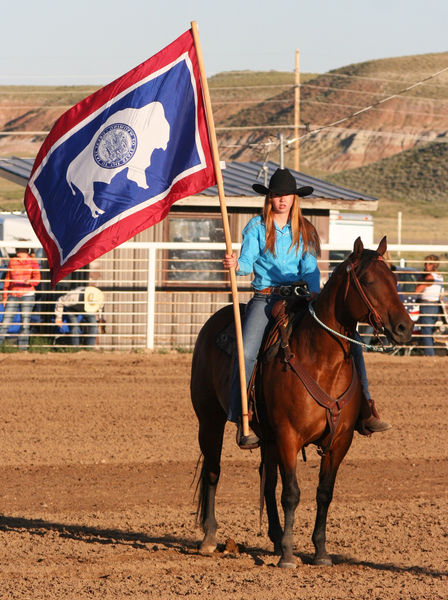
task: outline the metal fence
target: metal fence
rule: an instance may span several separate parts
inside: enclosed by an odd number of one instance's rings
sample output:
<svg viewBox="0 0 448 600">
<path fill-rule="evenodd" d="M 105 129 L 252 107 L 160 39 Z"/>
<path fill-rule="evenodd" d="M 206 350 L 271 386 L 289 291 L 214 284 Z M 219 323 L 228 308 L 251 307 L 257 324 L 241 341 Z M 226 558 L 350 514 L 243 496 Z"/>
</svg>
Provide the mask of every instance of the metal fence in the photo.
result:
<svg viewBox="0 0 448 600">
<path fill-rule="evenodd" d="M 164 350 L 175 349 L 192 350 L 201 325 L 218 309 L 232 302 L 227 272 L 222 267 L 221 260 L 225 247 L 223 243 L 182 243 L 128 242 L 91 263 L 51 289 L 48 267 L 40 247 L 33 248 L 40 266 L 41 282 L 37 289 L 31 319 L 30 351 L 62 350 L 91 347 L 89 343 L 94 333 L 94 348 L 105 350 Z M 425 255 L 433 254 L 440 256 L 440 272 L 448 282 L 448 246 L 410 245 L 390 245 L 389 250 L 391 264 L 394 268 L 401 297 L 415 323 L 413 339 L 401 352 L 412 353 L 423 353 L 420 306 L 414 287 L 424 274 Z M 71 289 L 86 285 L 98 286 L 104 293 L 104 306 L 98 317 L 96 326 L 83 322 L 84 313 L 81 307 L 77 313 L 80 327 L 79 344 L 72 345 L 78 335 L 65 317 L 62 328 L 55 326 L 54 311 L 56 299 Z M 432 307 L 433 323 L 429 326 L 434 348 L 440 353 L 448 352 L 448 322 L 444 303 L 435 303 Z M 350 250 L 322 245 L 326 258 L 320 261 L 322 284 L 326 281 L 336 265 Z M 2 345 L 0 351 L 14 351 L 22 334 L 20 314 L 17 314 Z M 250 282 L 251 276 L 238 278 L 239 300 L 244 303 L 251 297 Z M 11 242 L 0 242 L 3 257 L 0 264 L 0 288 L 8 266 L 5 250 L 12 251 Z M 366 342 L 371 342 L 371 330 L 360 324 L 359 331 Z M 25 247 L 26 243 L 18 242 L 14 247 Z"/>
</svg>

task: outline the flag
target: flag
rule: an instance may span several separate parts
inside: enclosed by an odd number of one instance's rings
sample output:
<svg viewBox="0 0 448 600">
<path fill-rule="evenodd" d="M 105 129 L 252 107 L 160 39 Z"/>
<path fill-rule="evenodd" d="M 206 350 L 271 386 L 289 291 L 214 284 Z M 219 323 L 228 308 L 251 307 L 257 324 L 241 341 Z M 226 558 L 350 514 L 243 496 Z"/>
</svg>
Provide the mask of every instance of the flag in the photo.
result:
<svg viewBox="0 0 448 600">
<path fill-rule="evenodd" d="M 25 206 L 31 223 L 47 255 L 53 286 L 67 274 L 85 265 L 147 228 L 164 219 L 176 200 L 199 192 L 216 184 L 198 63 L 192 33 L 190 29 L 161 51 L 129 72 L 75 105 L 58 119 L 38 152 L 25 193 Z"/>
</svg>

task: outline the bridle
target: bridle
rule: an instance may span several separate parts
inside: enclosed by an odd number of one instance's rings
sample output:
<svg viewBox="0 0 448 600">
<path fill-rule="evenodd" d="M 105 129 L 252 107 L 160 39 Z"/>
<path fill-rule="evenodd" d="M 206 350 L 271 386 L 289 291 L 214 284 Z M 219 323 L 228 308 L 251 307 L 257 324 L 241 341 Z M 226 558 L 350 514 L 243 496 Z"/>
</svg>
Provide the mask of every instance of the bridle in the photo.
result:
<svg viewBox="0 0 448 600">
<path fill-rule="evenodd" d="M 365 304 L 369 312 L 368 315 L 368 321 L 374 329 L 376 335 L 378 335 L 384 331 L 384 323 L 378 311 L 374 308 L 361 285 L 358 275 L 356 273 L 356 269 L 359 264 L 359 260 L 349 263 L 346 267 L 346 271 L 348 274 L 344 296 L 344 302 L 346 301 L 350 285 L 351 280 L 354 284 L 361 298 Z M 380 260 L 384 262 L 383 256 L 377 255 L 379 256 L 373 260 Z"/>
<path fill-rule="evenodd" d="M 313 303 L 309 302 L 308 308 L 313 317 L 323 328 L 337 336 L 375 352 L 391 352 L 395 350 L 395 345 L 386 346 L 380 336 L 384 331 L 384 323 L 379 313 L 373 306 L 365 292 L 356 273 L 356 269 L 359 265 L 360 260 L 358 260 L 348 263 L 346 267 L 347 277 L 344 296 L 344 302 L 346 301 L 351 282 L 354 283 L 356 289 L 368 310 L 368 321 L 374 330 L 374 334 L 380 345 L 371 345 L 344 335 L 332 329 L 323 323 L 317 316 L 314 310 Z M 374 260 L 384 260 L 382 256 L 378 255 Z"/>
</svg>

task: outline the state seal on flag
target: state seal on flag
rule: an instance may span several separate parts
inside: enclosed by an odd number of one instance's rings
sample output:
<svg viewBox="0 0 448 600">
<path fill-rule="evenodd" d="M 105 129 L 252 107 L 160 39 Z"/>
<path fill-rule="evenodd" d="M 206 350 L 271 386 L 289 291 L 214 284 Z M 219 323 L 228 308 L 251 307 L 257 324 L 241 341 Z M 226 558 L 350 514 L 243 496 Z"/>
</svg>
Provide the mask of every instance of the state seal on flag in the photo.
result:
<svg viewBox="0 0 448 600">
<path fill-rule="evenodd" d="M 134 130 L 128 125 L 124 123 L 113 123 L 106 127 L 98 136 L 93 148 L 93 156 L 96 163 L 103 168 L 110 169 L 116 168 L 124 165 L 130 161 L 136 152 L 137 146 L 137 137 Z"/>
</svg>

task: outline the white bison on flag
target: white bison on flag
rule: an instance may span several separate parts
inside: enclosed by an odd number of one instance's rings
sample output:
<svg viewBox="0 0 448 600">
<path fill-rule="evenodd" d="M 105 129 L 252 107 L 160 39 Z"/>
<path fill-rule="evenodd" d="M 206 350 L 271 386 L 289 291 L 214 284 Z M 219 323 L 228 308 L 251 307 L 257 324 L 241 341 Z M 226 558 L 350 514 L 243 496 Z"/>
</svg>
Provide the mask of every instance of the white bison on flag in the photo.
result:
<svg viewBox="0 0 448 600">
<path fill-rule="evenodd" d="M 110 183 L 114 176 L 127 168 L 127 178 L 133 181 L 141 188 L 148 189 L 145 170 L 150 166 L 152 153 L 156 149 L 166 150 L 170 133 L 170 127 L 165 115 L 161 102 L 152 102 L 141 108 L 129 108 L 115 112 L 112 116 L 107 119 L 95 133 L 89 143 L 72 161 L 67 168 L 66 179 L 73 194 L 76 195 L 76 187 L 82 194 L 86 205 L 95 219 L 105 212 L 94 203 L 94 182 Z"/>
</svg>

